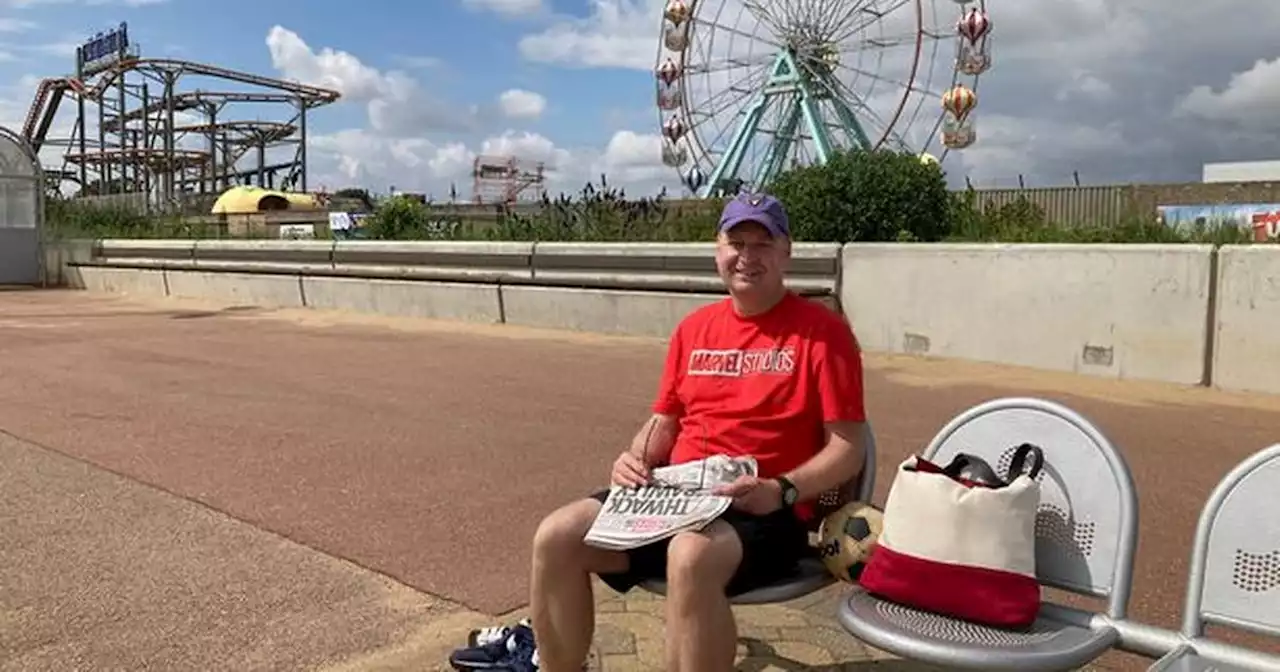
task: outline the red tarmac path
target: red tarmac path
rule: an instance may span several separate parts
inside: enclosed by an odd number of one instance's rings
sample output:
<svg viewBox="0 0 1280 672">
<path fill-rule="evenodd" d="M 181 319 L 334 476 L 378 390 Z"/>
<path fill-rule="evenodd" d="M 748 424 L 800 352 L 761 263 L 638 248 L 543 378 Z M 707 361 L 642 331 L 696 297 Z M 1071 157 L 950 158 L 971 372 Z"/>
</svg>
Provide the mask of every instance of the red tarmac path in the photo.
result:
<svg viewBox="0 0 1280 672">
<path fill-rule="evenodd" d="M 557 504 L 600 485 L 610 461 L 645 417 L 664 348 L 660 341 L 292 311 L 226 310 L 191 304 L 149 303 L 70 292 L 0 292 L 0 431 L 176 495 L 481 612 L 504 613 L 525 603 L 528 540 L 539 517 Z M 1141 498 L 1141 537 L 1132 616 L 1158 625 L 1175 627 L 1182 600 L 1188 551 L 1197 512 L 1215 481 L 1246 455 L 1280 439 L 1280 398 L 1089 378 L 984 365 L 867 355 L 867 392 L 881 451 L 878 497 L 882 501 L 893 466 L 963 408 L 995 396 L 1029 394 L 1057 399 L 1089 416 L 1124 449 L 1136 476 Z"/>
</svg>

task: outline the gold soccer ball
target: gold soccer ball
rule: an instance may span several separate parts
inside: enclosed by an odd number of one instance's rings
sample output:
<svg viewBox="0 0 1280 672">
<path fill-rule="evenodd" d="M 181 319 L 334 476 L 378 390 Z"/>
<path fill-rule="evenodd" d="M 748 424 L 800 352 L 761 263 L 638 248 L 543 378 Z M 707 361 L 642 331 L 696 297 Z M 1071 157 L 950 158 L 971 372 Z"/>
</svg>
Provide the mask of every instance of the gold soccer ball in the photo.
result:
<svg viewBox="0 0 1280 672">
<path fill-rule="evenodd" d="M 827 515 L 820 524 L 818 549 L 819 555 L 827 568 L 836 578 L 843 582 L 856 583 L 875 546 L 882 529 L 883 517 L 882 511 L 867 503 L 854 501 Z"/>
</svg>

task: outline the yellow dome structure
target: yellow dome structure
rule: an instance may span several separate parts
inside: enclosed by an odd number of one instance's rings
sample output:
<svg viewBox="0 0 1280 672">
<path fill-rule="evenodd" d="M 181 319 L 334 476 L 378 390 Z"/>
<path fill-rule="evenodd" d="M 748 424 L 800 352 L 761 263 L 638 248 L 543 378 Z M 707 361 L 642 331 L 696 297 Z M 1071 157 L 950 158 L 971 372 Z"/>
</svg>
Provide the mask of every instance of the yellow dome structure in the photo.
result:
<svg viewBox="0 0 1280 672">
<path fill-rule="evenodd" d="M 313 194 L 272 190 L 251 186 L 236 186 L 222 193 L 211 208 L 211 214 L 251 214 L 269 211 L 297 209 L 319 209 L 321 205 Z"/>
</svg>

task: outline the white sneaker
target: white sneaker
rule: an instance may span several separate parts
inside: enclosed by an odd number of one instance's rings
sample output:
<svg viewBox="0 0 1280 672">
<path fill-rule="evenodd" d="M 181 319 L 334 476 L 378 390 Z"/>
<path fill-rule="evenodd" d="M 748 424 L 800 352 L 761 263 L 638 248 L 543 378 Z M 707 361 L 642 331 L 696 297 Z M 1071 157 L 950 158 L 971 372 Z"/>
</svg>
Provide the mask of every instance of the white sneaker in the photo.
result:
<svg viewBox="0 0 1280 672">
<path fill-rule="evenodd" d="M 476 629 L 471 631 L 468 636 L 468 646 L 473 647 L 482 646 L 502 640 L 510 634 L 513 626 L 500 625 L 502 626 L 492 626 Z M 517 621 L 517 625 L 522 625 L 526 627 L 532 628 L 531 620 L 527 618 Z"/>
</svg>

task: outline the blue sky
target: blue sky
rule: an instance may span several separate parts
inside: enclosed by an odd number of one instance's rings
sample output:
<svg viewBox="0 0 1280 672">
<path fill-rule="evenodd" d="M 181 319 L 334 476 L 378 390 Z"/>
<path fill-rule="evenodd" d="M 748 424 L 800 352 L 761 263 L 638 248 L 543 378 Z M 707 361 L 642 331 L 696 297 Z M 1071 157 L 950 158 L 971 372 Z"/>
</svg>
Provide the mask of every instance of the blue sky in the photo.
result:
<svg viewBox="0 0 1280 672">
<path fill-rule="evenodd" d="M 492 99 L 512 87 L 536 91 L 553 101 L 543 119 L 521 125 L 529 130 L 552 134 L 565 142 L 602 144 L 624 124 L 655 124 L 647 73 L 626 69 L 566 68 L 529 61 L 519 55 L 519 38 L 541 24 L 533 19 L 508 19 L 484 9 L 469 9 L 454 0 L 414 3 L 371 0 L 374 11 L 354 11 L 350 0 L 306 0 L 306 12 L 288 8 L 305 5 L 276 1 L 220 0 L 214 13 L 208 5 L 187 0 L 169 0 L 163 3 L 130 6 L 120 3 L 93 5 L 51 2 L 9 12 L 9 17 L 35 22 L 36 29 L 12 36 L 13 42 L 36 47 L 85 37 L 128 21 L 131 38 L 146 56 L 184 58 L 260 74 L 276 75 L 265 39 L 272 26 L 280 25 L 295 32 L 315 49 L 328 48 L 348 52 L 378 70 L 404 70 L 445 99 L 463 106 Z M 46 55 L 0 64 L 0 76 L 11 80 L 26 75 L 54 75 L 73 68 L 73 53 L 62 59 Z M 326 110 L 313 120 L 320 131 L 360 122 L 361 110 L 343 104 Z M 547 3 L 553 10 L 584 15 L 588 2 L 559 0 Z"/>
<path fill-rule="evenodd" d="M 549 165 L 549 188 L 573 191 L 602 172 L 634 194 L 678 187 L 678 172 L 663 165 L 653 77 L 664 0 L 432 0 L 428 2 L 231 0 L 198 4 L 191 0 L 0 0 L 0 123 L 18 127 L 29 106 L 39 77 L 66 74 L 72 68 L 73 44 L 125 20 L 145 56 L 185 58 L 342 89 L 345 99 L 310 118 L 312 182 L 331 188 L 359 184 L 381 191 L 389 185 L 441 194 L 452 183 L 469 185 L 470 160 L 478 153 L 513 154 Z M 978 143 L 943 163 L 952 178 L 970 177 L 977 186 L 1068 185 L 1077 173 L 1085 184 L 1197 180 L 1204 162 L 1280 157 L 1280 135 L 1274 112 L 1280 85 L 1280 56 L 1271 45 L 1280 27 L 1280 3 L 1221 0 L 1170 13 L 1164 0 L 1101 3 L 1096 0 L 986 0 L 993 27 L 995 65 L 983 75 L 975 113 Z M 742 0 L 702 0 L 697 4 L 701 26 L 715 17 L 743 17 Z M 960 8 L 951 0 L 922 0 L 932 29 L 948 30 Z M 884 52 L 890 80 L 907 65 L 898 52 Z M 948 68 L 952 45 L 946 44 L 933 67 Z M 923 107 L 923 121 L 940 114 L 934 99 Z M 867 0 L 880 8 L 915 5 L 891 0 Z M 924 121 L 914 128 L 916 139 L 930 137 Z M 1195 36 L 1171 47 L 1166 35 Z M 69 126 L 72 116 L 65 111 L 54 126 Z M 943 89 L 936 79 L 928 92 L 936 96 Z"/>
<path fill-rule="evenodd" d="M 170 0 L 132 5 L 120 0 L 89 4 L 82 0 L 0 1 L 0 19 L 15 22 L 15 28 L 0 38 L 14 57 L 0 62 L 0 77 L 10 88 L 4 121 L 15 126 L 30 103 L 36 78 L 69 74 L 75 62 L 70 45 L 127 21 L 132 42 L 139 45 L 144 57 L 181 58 L 269 76 L 310 78 L 324 75 L 279 62 L 267 41 L 273 30 L 283 29 L 302 42 L 312 57 L 324 59 L 327 51 L 338 52 L 383 76 L 409 81 L 415 97 L 395 103 L 406 108 L 429 106 L 442 116 L 469 119 L 472 106 L 497 107 L 500 94 L 515 89 L 538 95 L 546 104 L 539 114 L 511 117 L 492 112 L 464 129 L 427 123 L 412 128 L 378 129 L 371 116 L 369 96 L 345 95 L 340 103 L 320 109 L 309 118 L 309 131 L 320 147 L 313 152 L 313 173 L 327 174 L 332 187 L 365 181 L 376 190 L 393 183 L 403 189 L 436 189 L 448 182 L 469 181 L 455 166 L 432 171 L 405 171 L 402 166 L 371 167 L 394 150 L 394 141 L 410 147 L 424 162 L 452 143 L 463 143 L 474 154 L 488 138 L 507 136 L 537 147 L 514 146 L 522 158 L 555 162 L 560 182 L 580 184 L 584 171 L 620 130 L 646 135 L 653 155 L 641 180 L 675 182 L 675 172 L 658 166 L 657 115 L 652 103 L 652 77 L 645 67 L 584 67 L 575 63 L 548 63 L 521 53 L 520 39 L 558 25 L 574 25 L 590 15 L 588 1 L 544 0 L 536 13 L 519 14 L 493 10 L 493 6 L 539 5 L 522 0 L 436 0 L 428 3 L 370 2 L 375 11 L 355 11 L 351 2 L 308 0 L 305 11 L 287 10 L 304 4 L 228 0 L 218 3 L 216 13 L 189 0 Z M 363 170 L 343 172 L 335 166 L 347 149 L 327 147 L 323 135 L 362 134 L 361 139 L 344 141 L 366 151 L 374 150 L 370 136 L 378 136 L 377 156 L 362 158 Z M 339 75 L 337 79 L 309 82 L 342 90 L 353 83 Z M 64 105 L 58 125 L 68 127 L 74 116 Z M 208 80 L 191 78 L 187 88 L 210 88 Z M 656 28 L 651 26 L 649 43 L 656 47 Z"/>
</svg>

